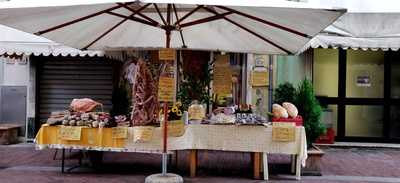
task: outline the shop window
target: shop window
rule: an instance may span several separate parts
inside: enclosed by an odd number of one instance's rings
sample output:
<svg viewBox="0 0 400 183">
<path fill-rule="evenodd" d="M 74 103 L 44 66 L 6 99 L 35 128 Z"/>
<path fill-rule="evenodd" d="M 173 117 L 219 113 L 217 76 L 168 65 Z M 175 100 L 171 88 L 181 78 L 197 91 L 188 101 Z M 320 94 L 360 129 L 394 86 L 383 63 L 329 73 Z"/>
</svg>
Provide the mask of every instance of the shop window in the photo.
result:
<svg viewBox="0 0 400 183">
<path fill-rule="evenodd" d="M 346 126 L 345 131 L 346 136 L 367 137 L 382 137 L 383 127 L 383 106 L 378 106 L 356 105 L 346 105 L 345 122 Z"/>
<path fill-rule="evenodd" d="M 347 60 L 346 83 L 346 97 L 361 98 L 383 98 L 384 84 L 384 51 L 370 51 L 356 50 L 348 49 L 347 52 Z"/>
<path fill-rule="evenodd" d="M 396 138 L 400 138 L 400 106 L 391 106 L 390 115 L 390 136 Z"/>
<path fill-rule="evenodd" d="M 336 137 L 337 135 L 337 105 L 329 105 L 325 107 L 324 107 L 321 117 L 321 123 L 325 125 L 326 128 L 331 128 L 334 130 L 335 134 Z"/>
<path fill-rule="evenodd" d="M 338 62 L 339 64 L 338 57 L 338 49 L 314 49 L 314 57 L 313 78 L 313 82 L 315 90 L 317 96 L 334 97 L 338 97 Z"/>
<path fill-rule="evenodd" d="M 391 71 L 391 97 L 394 98 L 399 99 L 400 97 L 400 56 L 396 56 L 394 60 L 392 60 Z M 398 53 L 397 55 L 399 55 Z"/>
</svg>

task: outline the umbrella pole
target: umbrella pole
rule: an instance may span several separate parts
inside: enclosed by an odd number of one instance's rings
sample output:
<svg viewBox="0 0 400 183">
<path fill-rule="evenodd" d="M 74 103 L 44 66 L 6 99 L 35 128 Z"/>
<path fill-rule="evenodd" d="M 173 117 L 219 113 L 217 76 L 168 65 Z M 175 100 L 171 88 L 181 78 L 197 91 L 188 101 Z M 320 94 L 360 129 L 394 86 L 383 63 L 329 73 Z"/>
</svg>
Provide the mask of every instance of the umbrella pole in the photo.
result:
<svg viewBox="0 0 400 183">
<path fill-rule="evenodd" d="M 168 160 L 167 151 L 167 147 L 168 127 L 167 129 L 168 121 L 168 107 L 167 103 L 164 103 L 163 112 L 164 110 L 163 131 L 163 145 L 162 162 L 162 175 L 164 175 L 164 177 L 167 173 L 167 158 Z"/>
</svg>

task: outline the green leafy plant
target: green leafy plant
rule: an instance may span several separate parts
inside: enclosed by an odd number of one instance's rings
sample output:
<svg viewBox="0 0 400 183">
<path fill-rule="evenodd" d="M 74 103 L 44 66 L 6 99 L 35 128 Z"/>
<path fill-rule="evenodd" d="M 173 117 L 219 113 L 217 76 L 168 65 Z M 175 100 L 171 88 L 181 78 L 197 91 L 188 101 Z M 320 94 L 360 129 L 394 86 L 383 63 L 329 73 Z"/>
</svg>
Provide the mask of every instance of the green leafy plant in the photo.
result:
<svg viewBox="0 0 400 183">
<path fill-rule="evenodd" d="M 320 121 L 322 109 L 318 101 L 315 96 L 313 88 L 311 81 L 305 79 L 299 84 L 294 100 L 294 104 L 298 107 L 299 113 L 303 118 L 304 125 L 306 133 L 307 139 L 307 144 L 311 147 L 310 145 L 321 135 L 325 132 L 325 128 Z"/>
<path fill-rule="evenodd" d="M 212 75 L 210 72 L 209 68 L 207 67 L 204 72 L 204 77 L 201 79 L 192 76 L 192 75 L 188 74 L 184 74 L 184 80 L 181 82 L 179 92 L 177 93 L 177 97 L 182 103 L 184 109 L 187 110 L 190 104 L 193 100 L 197 100 L 201 103 L 208 104 L 211 102 L 211 98 L 209 94 L 209 86 L 212 79 Z"/>
<path fill-rule="evenodd" d="M 181 51 L 182 59 L 178 62 L 180 79 L 179 88 L 177 94 L 177 98 L 182 104 L 184 110 L 187 110 L 190 104 L 194 100 L 196 100 L 203 104 L 211 105 L 210 88 L 209 88 L 213 77 L 212 70 L 212 64 L 213 63 L 209 64 L 210 57 L 209 52 L 199 51 L 191 52 L 193 51 Z"/>
<path fill-rule="evenodd" d="M 284 102 L 289 102 L 293 103 L 295 98 L 296 92 L 296 88 L 293 86 L 294 85 L 288 82 L 284 82 L 286 83 L 279 84 L 277 88 L 275 89 L 274 98 L 274 102 L 280 104 L 281 104 Z"/>
</svg>

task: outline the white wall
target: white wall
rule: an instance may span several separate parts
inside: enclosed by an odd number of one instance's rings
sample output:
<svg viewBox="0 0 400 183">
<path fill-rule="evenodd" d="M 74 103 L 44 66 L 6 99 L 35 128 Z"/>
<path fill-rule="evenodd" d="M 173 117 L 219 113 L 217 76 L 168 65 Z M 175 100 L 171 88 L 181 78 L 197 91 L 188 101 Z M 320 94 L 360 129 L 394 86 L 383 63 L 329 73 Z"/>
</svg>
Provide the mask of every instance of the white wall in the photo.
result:
<svg viewBox="0 0 400 183">
<path fill-rule="evenodd" d="M 28 62 L 14 61 L 10 61 L 10 60 L 6 58 L 2 58 L 2 74 L 2 81 L 1 85 L 14 86 L 28 86 L 29 82 L 29 67 L 27 63 Z"/>
<path fill-rule="evenodd" d="M 34 90 L 35 82 L 35 77 L 32 77 L 32 71 L 30 64 L 27 58 L 20 59 L 18 60 L 0 57 L 0 86 L 27 86 L 27 104 L 26 108 L 27 114 L 26 113 L 27 118 L 35 116 L 35 94 Z M 34 76 L 34 71 L 33 75 Z"/>
</svg>

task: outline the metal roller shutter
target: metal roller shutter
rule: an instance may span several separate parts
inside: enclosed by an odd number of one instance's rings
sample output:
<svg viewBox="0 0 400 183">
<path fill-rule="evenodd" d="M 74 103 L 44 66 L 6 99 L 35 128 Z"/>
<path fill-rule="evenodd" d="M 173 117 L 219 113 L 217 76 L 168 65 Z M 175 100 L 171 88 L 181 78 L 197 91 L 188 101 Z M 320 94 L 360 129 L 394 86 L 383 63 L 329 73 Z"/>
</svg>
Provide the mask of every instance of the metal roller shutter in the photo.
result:
<svg viewBox="0 0 400 183">
<path fill-rule="evenodd" d="M 40 122 L 47 121 L 46 120 L 52 111 L 59 111 L 68 109 L 70 102 L 75 98 L 91 98 L 103 104 L 105 111 L 109 112 L 112 107 L 113 72 L 113 64 L 109 61 L 103 60 L 103 58 L 71 58 L 55 57 L 57 58 L 44 59 L 39 61 L 38 89 L 39 91 L 39 105 L 38 109 Z"/>
</svg>

